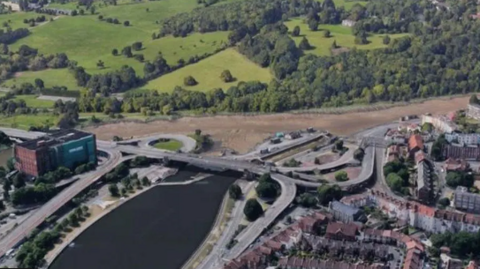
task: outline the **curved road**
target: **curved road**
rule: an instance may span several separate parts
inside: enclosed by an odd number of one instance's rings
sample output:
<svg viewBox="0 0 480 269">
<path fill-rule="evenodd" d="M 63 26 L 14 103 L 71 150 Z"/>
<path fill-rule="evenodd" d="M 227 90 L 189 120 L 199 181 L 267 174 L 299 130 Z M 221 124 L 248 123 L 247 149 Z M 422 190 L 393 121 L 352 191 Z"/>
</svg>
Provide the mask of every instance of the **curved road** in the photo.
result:
<svg viewBox="0 0 480 269">
<path fill-rule="evenodd" d="M 113 169 L 122 161 L 122 154 L 118 151 L 111 150 L 106 152 L 108 152 L 110 156 L 103 166 L 97 168 L 97 170 L 80 175 L 77 181 L 58 194 L 42 206 L 4 238 L 0 242 L 0 254 L 2 255 L 17 244 L 35 228 L 39 225 L 54 212 L 61 207 L 84 189 Z"/>
</svg>

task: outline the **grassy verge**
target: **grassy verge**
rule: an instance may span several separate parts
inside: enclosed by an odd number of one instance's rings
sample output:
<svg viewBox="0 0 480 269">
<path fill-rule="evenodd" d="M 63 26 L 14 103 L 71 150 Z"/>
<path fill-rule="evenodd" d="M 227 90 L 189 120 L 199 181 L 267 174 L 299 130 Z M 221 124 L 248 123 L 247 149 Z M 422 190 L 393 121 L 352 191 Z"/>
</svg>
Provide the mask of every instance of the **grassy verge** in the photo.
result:
<svg viewBox="0 0 480 269">
<path fill-rule="evenodd" d="M 153 145 L 155 148 L 172 151 L 176 151 L 180 149 L 183 145 L 183 143 L 177 140 L 171 139 L 167 141 L 162 141 L 158 142 Z"/>
</svg>

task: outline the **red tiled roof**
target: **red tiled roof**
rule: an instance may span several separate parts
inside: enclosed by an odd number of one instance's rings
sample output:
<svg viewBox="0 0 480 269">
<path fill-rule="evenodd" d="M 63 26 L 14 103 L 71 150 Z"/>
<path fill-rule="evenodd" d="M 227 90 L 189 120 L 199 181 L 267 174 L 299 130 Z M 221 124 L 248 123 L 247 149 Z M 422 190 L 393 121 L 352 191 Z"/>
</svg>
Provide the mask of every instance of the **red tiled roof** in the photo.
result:
<svg viewBox="0 0 480 269">
<path fill-rule="evenodd" d="M 411 136 L 410 136 L 408 144 L 409 144 L 409 148 L 410 150 L 415 148 L 418 147 L 419 149 L 423 149 L 423 140 L 421 135 L 416 134 Z"/>
<path fill-rule="evenodd" d="M 358 227 L 355 225 L 351 223 L 347 224 L 336 222 L 332 222 L 328 224 L 326 232 L 328 234 L 335 234 L 340 233 L 347 236 L 351 237 L 355 237 Z"/>
</svg>

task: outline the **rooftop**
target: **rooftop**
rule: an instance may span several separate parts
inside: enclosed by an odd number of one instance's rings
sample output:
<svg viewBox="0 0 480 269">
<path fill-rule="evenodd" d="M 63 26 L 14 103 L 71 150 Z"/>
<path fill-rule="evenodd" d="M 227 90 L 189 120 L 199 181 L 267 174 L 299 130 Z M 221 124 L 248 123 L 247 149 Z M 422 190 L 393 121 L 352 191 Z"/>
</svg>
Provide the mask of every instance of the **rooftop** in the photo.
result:
<svg viewBox="0 0 480 269">
<path fill-rule="evenodd" d="M 42 147 L 47 146 L 48 147 L 72 141 L 78 140 L 85 137 L 91 136 L 92 134 L 80 131 L 73 129 L 64 129 L 48 134 L 42 137 L 32 140 L 27 141 L 16 145 L 19 147 L 26 148 L 30 150 L 35 150 Z"/>
<path fill-rule="evenodd" d="M 337 201 L 332 201 L 330 207 L 332 210 L 340 212 L 347 215 L 352 216 L 358 213 L 359 211 L 359 209 L 342 203 Z"/>
</svg>

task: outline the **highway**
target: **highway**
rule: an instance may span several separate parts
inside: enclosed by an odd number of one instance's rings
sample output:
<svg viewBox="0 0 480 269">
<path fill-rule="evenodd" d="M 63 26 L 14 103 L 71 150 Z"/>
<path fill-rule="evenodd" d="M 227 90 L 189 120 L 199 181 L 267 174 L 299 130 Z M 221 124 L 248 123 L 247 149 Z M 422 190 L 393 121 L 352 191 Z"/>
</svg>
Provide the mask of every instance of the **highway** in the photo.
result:
<svg viewBox="0 0 480 269">
<path fill-rule="evenodd" d="M 175 134 L 158 134 L 160 135 L 155 135 L 151 136 L 138 138 L 134 139 L 121 141 L 119 144 L 138 142 L 138 145 L 143 148 L 153 148 L 152 144 L 160 139 L 168 139 L 180 141 L 183 144 L 181 149 L 179 149 L 183 152 L 192 152 L 196 147 L 196 142 L 197 141 L 192 138 L 185 135 Z M 157 150 L 163 151 L 165 150 L 158 149 Z"/>
<path fill-rule="evenodd" d="M 228 222 L 226 227 L 217 241 L 210 253 L 195 269 L 209 269 L 213 268 L 217 266 L 222 262 L 222 258 L 228 250 L 227 251 L 226 245 L 232 240 L 236 230 L 244 217 L 243 210 L 247 201 L 246 196 L 241 200 L 236 202 L 231 214 L 231 218 Z M 254 184 L 249 183 L 242 192 L 246 194 L 253 188 Z"/>
<path fill-rule="evenodd" d="M 250 225 L 249 229 L 244 230 L 245 232 L 241 234 L 237 238 L 238 242 L 230 251 L 225 258 L 228 259 L 232 259 L 238 257 L 241 253 L 247 249 L 249 245 L 253 243 L 261 234 L 265 228 L 269 226 L 293 201 L 295 197 L 296 193 L 296 186 L 292 181 L 288 180 L 289 178 L 282 175 L 273 173 L 271 175 L 272 179 L 276 180 L 281 186 L 282 192 L 281 194 L 274 203 L 265 213 L 264 216 L 258 219 Z"/>
<path fill-rule="evenodd" d="M 263 174 L 271 171 L 267 168 L 245 161 L 194 155 L 195 154 L 176 153 L 161 151 L 147 146 L 149 143 L 141 143 L 140 147 L 125 145 L 120 145 L 114 142 L 97 140 L 97 146 L 99 150 L 106 152 L 111 155 L 107 162 L 95 171 L 84 174 L 74 183 L 49 201 L 8 235 L 5 239 L 0 242 L 0 254 L 2 254 L 14 246 L 42 222 L 62 206 L 85 188 L 107 173 L 115 167 L 121 162 L 134 156 L 130 156 L 122 159 L 121 152 L 129 153 L 135 155 L 145 156 L 155 158 L 167 158 L 171 160 L 185 162 L 205 168 L 210 168 L 227 169 L 239 171 L 248 171 L 257 174 Z M 280 184 L 282 190 L 281 194 L 270 208 L 266 211 L 264 216 L 259 219 L 254 223 L 238 237 L 239 242 L 231 250 L 225 258 L 230 259 L 235 258 L 239 255 L 260 236 L 265 227 L 269 226 L 291 203 L 295 197 L 296 191 L 296 185 L 300 185 L 310 187 L 318 187 L 323 183 L 311 182 L 290 178 L 273 172 L 271 177 Z M 361 174 L 357 179 L 337 184 L 346 186 L 356 184 L 369 178 L 373 172 L 374 148 L 370 146 L 366 151 L 364 166 L 368 169 L 363 169 Z M 20 138 L 29 139 L 43 135 L 39 133 L 30 134 L 30 132 L 0 128 L 1 131 L 5 130 L 10 135 Z"/>
<path fill-rule="evenodd" d="M 91 184 L 113 169 L 122 161 L 122 157 L 120 151 L 108 151 L 110 158 L 105 162 L 103 166 L 99 167 L 94 171 L 86 173 L 80 176 L 78 180 L 70 186 L 65 189 L 49 201 L 42 206 L 4 238 L 0 242 L 0 254 L 2 255 L 7 251 L 16 245 L 35 228 L 43 222 L 47 218 L 84 189 Z"/>
<path fill-rule="evenodd" d="M 296 167 L 279 167 L 278 170 L 283 173 L 291 171 L 302 172 L 302 171 L 323 170 L 327 170 L 332 169 L 350 162 L 354 161 L 353 154 L 354 156 L 354 149 L 350 149 L 342 155 L 338 160 L 331 162 L 325 164 L 308 166 Z"/>
</svg>

